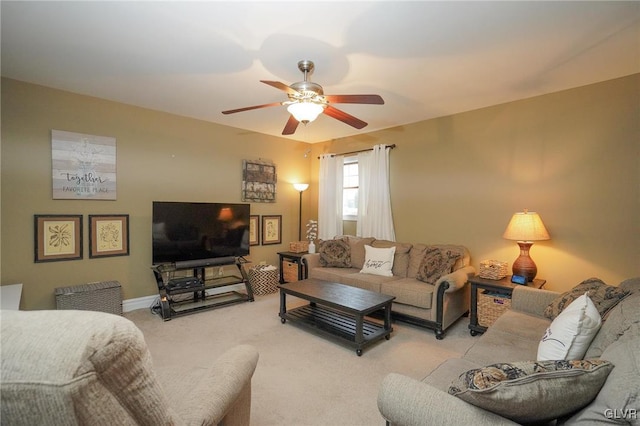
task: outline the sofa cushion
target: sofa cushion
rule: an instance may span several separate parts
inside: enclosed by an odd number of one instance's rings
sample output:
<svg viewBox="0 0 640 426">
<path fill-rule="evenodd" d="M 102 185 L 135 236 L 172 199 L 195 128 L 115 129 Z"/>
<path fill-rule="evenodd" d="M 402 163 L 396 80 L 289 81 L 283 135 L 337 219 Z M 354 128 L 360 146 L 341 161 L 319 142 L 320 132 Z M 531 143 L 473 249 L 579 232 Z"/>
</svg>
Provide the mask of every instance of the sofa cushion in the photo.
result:
<svg viewBox="0 0 640 426">
<path fill-rule="evenodd" d="M 350 248 L 348 242 L 342 239 L 333 239 L 331 240 L 320 240 L 318 244 L 318 252 L 320 256 L 320 265 L 324 267 L 328 267 L 351 268 L 351 261 Z"/>
<path fill-rule="evenodd" d="M 585 406 L 594 399 L 604 384 L 613 367 L 611 361 L 596 360 L 546 361 L 530 361 L 493 364 L 483 368 L 468 370 L 450 385 L 449 393 L 458 397 L 472 404 L 501 415 L 519 423 L 526 423 L 547 421 L 573 412 Z"/>
<path fill-rule="evenodd" d="M 636 289 L 629 287 L 624 289 L 630 290 L 630 294 L 610 311 L 603 323 L 601 328 L 591 343 L 585 357 L 593 358 L 600 357 L 607 347 L 619 340 L 640 337 L 640 280 L 638 280 L 638 284 Z M 620 285 L 623 287 L 624 283 Z"/>
<path fill-rule="evenodd" d="M 573 301 L 585 293 L 588 292 L 591 299 L 601 316 L 604 317 L 606 313 L 629 293 L 621 288 L 608 285 L 598 278 L 591 278 L 582 282 L 569 291 L 562 294 L 550 304 L 544 311 L 544 315 L 550 319 L 555 319 L 563 310 L 567 306 Z"/>
<path fill-rule="evenodd" d="M 344 277 L 359 272 L 356 268 L 345 268 L 323 267 L 316 267 L 312 268 L 308 271 L 308 277 L 311 278 L 318 279 L 326 281 L 339 283 L 343 283 Z"/>
<path fill-rule="evenodd" d="M 346 236 L 335 237 L 345 240 L 349 243 L 351 256 L 351 265 L 353 268 L 362 269 L 365 259 L 365 245 L 371 245 L 376 239 L 372 237 L 360 237 L 345 235 Z"/>
<path fill-rule="evenodd" d="M 406 243 L 401 243 L 385 240 L 375 240 L 370 245 L 376 248 L 384 248 L 395 247 L 395 252 L 392 270 L 393 275 L 403 278 L 407 276 L 407 272 L 409 263 L 409 253 L 412 247 L 412 244 Z"/>
<path fill-rule="evenodd" d="M 366 244 L 365 249 L 365 261 L 363 267 L 360 272 L 369 274 L 385 276 L 393 276 L 392 269 L 395 251 L 395 246 L 387 248 L 375 248 Z"/>
<path fill-rule="evenodd" d="M 539 344 L 538 349 L 537 360 L 582 359 L 595 335 L 601 327 L 602 321 L 599 313 L 587 293 L 586 293 L 576 299 L 557 317 L 553 321 L 546 331 Z"/>
<path fill-rule="evenodd" d="M 363 289 L 382 293 L 381 289 L 383 284 L 399 280 L 400 278 L 393 276 L 386 276 L 370 274 L 365 274 L 358 272 L 355 273 L 347 274 L 341 277 L 341 283 Z"/>
<path fill-rule="evenodd" d="M 601 390 L 590 404 L 561 424 L 571 425 L 600 424 L 607 422 L 611 424 L 636 424 L 637 420 L 640 397 L 640 355 L 640 335 L 634 338 L 614 343 L 605 350 L 601 358 L 612 362 L 615 366 Z"/>
<path fill-rule="evenodd" d="M 472 347 L 463 356 L 479 365 L 488 365 L 497 361 L 508 362 L 536 359 L 539 340 L 551 322 L 546 318 L 508 309 L 493 324 Z M 498 360 L 496 357 L 496 348 L 500 348 Z"/>
<path fill-rule="evenodd" d="M 393 303 L 400 303 L 426 309 L 431 309 L 432 305 L 433 293 L 435 288 L 434 286 L 417 280 L 412 278 L 403 278 L 394 281 L 386 282 L 381 285 L 381 293 L 397 297 L 396 298 Z"/>
<path fill-rule="evenodd" d="M 415 278 L 426 283 L 434 285 L 440 277 L 451 272 L 456 260 L 461 255 L 450 251 L 446 253 L 442 253 L 438 248 L 431 246 L 426 249 L 424 256 Z"/>
</svg>

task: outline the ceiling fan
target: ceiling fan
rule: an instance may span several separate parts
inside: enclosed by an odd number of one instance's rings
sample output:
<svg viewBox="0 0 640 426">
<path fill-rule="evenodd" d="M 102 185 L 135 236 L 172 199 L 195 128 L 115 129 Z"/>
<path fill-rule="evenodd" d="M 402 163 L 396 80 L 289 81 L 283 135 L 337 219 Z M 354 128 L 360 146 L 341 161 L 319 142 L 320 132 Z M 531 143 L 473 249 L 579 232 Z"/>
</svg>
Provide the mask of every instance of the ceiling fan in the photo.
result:
<svg viewBox="0 0 640 426">
<path fill-rule="evenodd" d="M 325 95 L 321 86 L 308 80 L 308 76 L 314 69 L 314 63 L 309 60 L 298 61 L 298 67 L 304 76 L 304 81 L 294 83 L 289 86 L 277 81 L 260 80 L 261 82 L 287 93 L 289 100 L 285 101 L 253 106 L 230 110 L 222 111 L 223 115 L 274 106 L 287 106 L 287 110 L 291 114 L 281 134 L 288 135 L 294 134 L 300 122 L 306 124 L 316 119 L 319 114 L 323 113 L 358 129 L 364 128 L 367 123 L 351 115 L 332 106 L 331 104 L 340 103 L 365 104 L 374 104 L 383 105 L 384 101 L 381 96 L 372 94 L 354 95 Z"/>
</svg>

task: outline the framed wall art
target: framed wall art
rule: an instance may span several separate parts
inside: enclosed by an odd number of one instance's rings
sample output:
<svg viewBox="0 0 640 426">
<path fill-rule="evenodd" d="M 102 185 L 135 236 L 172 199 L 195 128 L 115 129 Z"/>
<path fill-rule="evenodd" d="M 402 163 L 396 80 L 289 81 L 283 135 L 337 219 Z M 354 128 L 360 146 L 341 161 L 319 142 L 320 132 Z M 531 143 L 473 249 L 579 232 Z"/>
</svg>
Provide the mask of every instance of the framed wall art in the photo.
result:
<svg viewBox="0 0 640 426">
<path fill-rule="evenodd" d="M 97 136 L 56 130 L 52 130 L 52 187 L 53 199 L 79 199 L 102 200 L 116 200 L 116 139 L 112 137 Z"/>
<path fill-rule="evenodd" d="M 249 220 L 250 227 L 249 242 L 250 246 L 259 245 L 260 228 L 259 219 L 259 215 L 250 215 L 250 222 Z"/>
<path fill-rule="evenodd" d="M 276 202 L 276 192 L 277 178 L 276 167 L 272 162 L 265 160 L 243 160 L 242 201 L 272 203 Z"/>
<path fill-rule="evenodd" d="M 42 262 L 73 260 L 82 259 L 83 255 L 83 240 L 82 215 L 34 215 L 34 233 L 35 239 L 34 244 L 35 254 L 34 259 L 35 263 Z"/>
<path fill-rule="evenodd" d="M 262 215 L 262 245 L 279 244 L 281 243 L 282 229 L 281 227 L 282 223 L 282 215 Z"/>
<path fill-rule="evenodd" d="M 129 215 L 123 214 L 117 214 L 115 215 L 89 215 L 89 257 L 91 258 L 129 255 Z"/>
</svg>

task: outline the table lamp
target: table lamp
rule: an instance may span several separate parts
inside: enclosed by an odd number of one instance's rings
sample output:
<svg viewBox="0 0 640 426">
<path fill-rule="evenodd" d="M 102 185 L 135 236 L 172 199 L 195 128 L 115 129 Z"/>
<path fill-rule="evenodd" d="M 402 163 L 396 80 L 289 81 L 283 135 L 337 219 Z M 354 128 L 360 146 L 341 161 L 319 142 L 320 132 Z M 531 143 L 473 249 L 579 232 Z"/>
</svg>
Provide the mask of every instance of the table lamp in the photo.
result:
<svg viewBox="0 0 640 426">
<path fill-rule="evenodd" d="M 511 219 L 502 237 L 511 240 L 516 240 L 520 248 L 520 256 L 513 262 L 512 270 L 514 275 L 523 276 L 529 281 L 533 281 L 537 273 L 537 266 L 529 255 L 529 251 L 534 241 L 545 240 L 550 239 L 550 236 L 542 221 L 540 216 L 535 212 L 528 212 L 526 208 L 523 212 L 515 213 Z"/>
</svg>

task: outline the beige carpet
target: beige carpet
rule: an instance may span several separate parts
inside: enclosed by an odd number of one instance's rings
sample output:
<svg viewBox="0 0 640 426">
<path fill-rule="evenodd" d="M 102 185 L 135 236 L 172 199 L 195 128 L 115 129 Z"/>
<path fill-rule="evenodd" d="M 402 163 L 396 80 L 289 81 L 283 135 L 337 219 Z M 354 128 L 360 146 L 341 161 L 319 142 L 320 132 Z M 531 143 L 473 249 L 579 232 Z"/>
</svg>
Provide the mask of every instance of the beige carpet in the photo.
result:
<svg viewBox="0 0 640 426">
<path fill-rule="evenodd" d="M 256 302 L 238 304 L 175 318 L 166 322 L 148 310 L 137 310 L 126 314 L 144 333 L 159 375 L 167 377 L 176 377 L 207 365 L 228 349 L 239 344 L 252 344 L 260 352 L 260 358 L 253 379 L 252 424 L 257 426 L 266 425 L 380 425 L 385 424 L 377 409 L 377 395 L 380 382 L 389 372 L 399 372 L 420 380 L 446 358 L 460 357 L 474 341 L 467 330 L 468 318 L 462 318 L 448 331 L 444 340 L 436 340 L 433 331 L 398 322 L 394 323 L 394 331 L 389 341 L 383 340 L 365 349 L 362 356 L 358 357 L 353 349 L 309 332 L 289 322 L 283 325 L 278 317 L 279 299 L 277 294 L 256 297 Z M 303 302 L 292 297 L 287 299 L 292 307 Z"/>
</svg>

